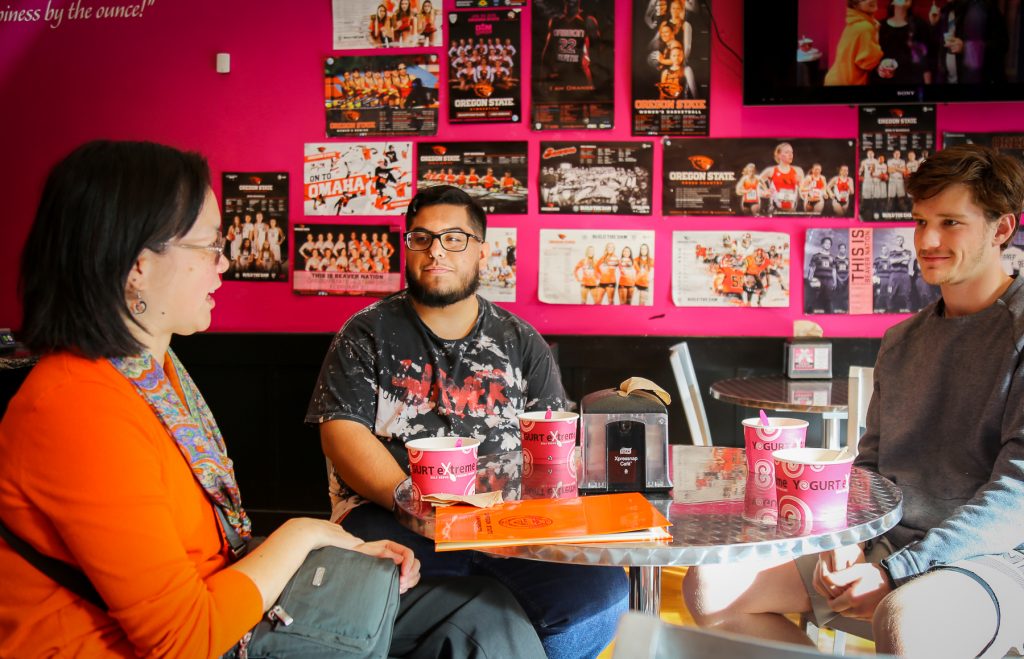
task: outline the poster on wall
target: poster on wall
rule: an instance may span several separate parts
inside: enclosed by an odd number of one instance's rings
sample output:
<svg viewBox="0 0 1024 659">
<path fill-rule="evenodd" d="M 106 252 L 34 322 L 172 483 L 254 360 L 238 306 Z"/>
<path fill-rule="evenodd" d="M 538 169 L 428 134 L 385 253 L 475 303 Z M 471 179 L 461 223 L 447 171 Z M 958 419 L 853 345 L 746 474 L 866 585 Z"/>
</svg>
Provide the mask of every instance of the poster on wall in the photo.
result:
<svg viewBox="0 0 1024 659">
<path fill-rule="evenodd" d="M 524 6 L 527 4 L 527 0 L 454 0 L 456 8 L 462 8 L 511 7 Z"/>
<path fill-rule="evenodd" d="M 942 142 L 943 148 L 956 145 L 967 144 L 976 144 L 991 147 L 1002 153 L 1013 156 L 1024 163 L 1024 133 L 986 133 L 974 132 L 966 133 L 944 132 Z"/>
<path fill-rule="evenodd" d="M 378 135 L 432 135 L 437 133 L 439 67 L 436 54 L 421 55 L 332 57 L 324 59 L 326 126 L 327 137 L 344 137 Z"/>
<path fill-rule="evenodd" d="M 304 166 L 303 170 L 304 198 L 303 210 L 305 215 L 398 215 L 403 213 L 412 197 L 412 142 L 334 142 L 330 143 L 308 143 L 304 145 Z"/>
<path fill-rule="evenodd" d="M 441 20 L 445 7 L 445 0 L 332 0 L 333 49 L 338 50 L 440 46 L 442 30 Z"/>
<path fill-rule="evenodd" d="M 649 142 L 598 142 L 592 143 L 540 142 L 541 158 L 539 178 L 540 192 L 540 212 L 545 213 L 610 214 L 623 215 L 650 215 L 652 200 L 651 176 L 653 164 L 653 145 Z"/>
<path fill-rule="evenodd" d="M 478 292 L 486 299 L 496 302 L 514 302 L 516 298 L 516 266 L 517 228 L 492 227 L 488 226 L 485 241 L 489 249 L 486 265 L 480 270 L 480 287 Z"/>
<path fill-rule="evenodd" d="M 859 139 L 857 177 L 861 184 L 861 196 L 859 206 L 859 218 L 863 221 L 911 221 L 911 201 L 905 191 L 905 178 L 916 171 L 922 161 L 936 148 L 936 118 L 934 105 L 908 105 L 904 106 L 860 106 L 859 111 Z"/>
<path fill-rule="evenodd" d="M 1014 235 L 1010 243 L 1001 253 L 1001 259 L 1004 271 L 1009 275 L 1016 278 L 1024 269 L 1024 234 L 1018 230 Z"/>
<path fill-rule="evenodd" d="M 478 201 L 487 213 L 510 214 L 526 214 L 528 193 L 527 170 L 527 143 L 523 141 L 510 142 L 419 142 L 417 148 L 417 189 L 444 184 L 456 186 L 464 190 Z"/>
<path fill-rule="evenodd" d="M 538 296 L 541 302 L 552 304 L 573 304 L 619 306 L 652 306 L 654 297 L 654 261 L 655 231 L 542 229 L 540 233 L 539 262 L 539 285 Z"/>
<path fill-rule="evenodd" d="M 520 10 L 472 12 L 454 12 L 449 14 L 448 69 L 449 99 L 449 123 L 462 123 L 519 122 L 522 116 L 521 93 L 522 71 L 521 65 Z"/>
<path fill-rule="evenodd" d="M 633 0 L 632 131 L 634 135 L 708 135 L 710 106 L 710 1 L 698 2 L 683 0 Z"/>
<path fill-rule="evenodd" d="M 914 313 L 940 297 L 939 287 L 931 286 L 921 277 L 914 248 L 912 228 L 860 228 L 849 229 L 808 229 L 805 241 L 804 312 L 808 314 L 855 314 Z"/>
<path fill-rule="evenodd" d="M 293 292 L 298 294 L 323 295 L 365 295 L 382 296 L 400 290 L 399 247 L 400 231 L 398 226 L 363 224 L 296 224 L 295 229 L 295 250 L 294 255 Z"/>
<path fill-rule="evenodd" d="M 224 280 L 261 281 L 288 281 L 288 184 L 289 176 L 287 172 L 224 172 L 222 176 L 222 208 L 223 234 L 226 240 L 225 253 L 230 266 L 222 276 Z"/>
<path fill-rule="evenodd" d="M 732 230 L 728 231 L 673 231 L 672 301 L 676 306 L 695 307 L 788 307 L 790 303 L 789 279 L 790 267 L 790 235 L 782 232 L 747 232 Z"/>
<path fill-rule="evenodd" d="M 790 217 L 802 216 L 835 217 L 853 217 L 855 182 L 851 173 L 855 146 L 853 140 L 808 138 L 784 140 L 755 138 L 665 140 L 663 154 L 663 215 Z"/>
<path fill-rule="evenodd" d="M 614 0 L 532 0 L 532 55 L 531 85 L 532 95 L 531 122 L 536 130 L 589 129 L 611 129 L 614 121 Z"/>
</svg>

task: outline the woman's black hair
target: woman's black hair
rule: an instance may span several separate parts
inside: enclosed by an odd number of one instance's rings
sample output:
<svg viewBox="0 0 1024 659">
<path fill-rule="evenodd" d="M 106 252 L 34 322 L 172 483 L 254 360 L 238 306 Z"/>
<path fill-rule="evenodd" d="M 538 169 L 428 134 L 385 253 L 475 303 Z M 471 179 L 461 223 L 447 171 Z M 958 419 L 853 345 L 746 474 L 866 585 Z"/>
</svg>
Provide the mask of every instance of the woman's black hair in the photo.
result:
<svg viewBox="0 0 1024 659">
<path fill-rule="evenodd" d="M 208 164 L 201 155 L 149 142 L 121 142 L 100 140 L 79 146 L 52 169 L 45 183 L 39 206 L 21 257 L 19 290 L 23 305 L 22 339 L 29 348 L 41 354 L 65 349 L 91 359 L 136 355 L 144 348 L 129 330 L 128 321 L 146 329 L 130 312 L 125 298 L 129 273 L 144 248 L 161 253 L 167 241 L 184 236 L 196 222 L 211 182 Z"/>
</svg>

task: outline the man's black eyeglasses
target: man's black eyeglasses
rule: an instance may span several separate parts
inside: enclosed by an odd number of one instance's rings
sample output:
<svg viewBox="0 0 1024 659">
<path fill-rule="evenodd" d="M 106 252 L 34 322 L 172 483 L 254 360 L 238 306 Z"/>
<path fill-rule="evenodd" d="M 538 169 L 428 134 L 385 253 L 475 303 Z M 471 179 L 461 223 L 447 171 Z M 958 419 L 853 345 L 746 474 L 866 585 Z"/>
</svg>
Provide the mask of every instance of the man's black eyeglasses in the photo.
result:
<svg viewBox="0 0 1024 659">
<path fill-rule="evenodd" d="M 467 249 L 470 237 L 482 243 L 483 239 L 471 233 L 456 229 L 452 229 L 436 233 L 420 229 L 416 229 L 405 234 L 405 242 L 408 249 L 414 251 L 426 251 L 430 248 L 435 239 L 439 241 L 443 249 L 450 252 L 461 252 Z"/>
</svg>

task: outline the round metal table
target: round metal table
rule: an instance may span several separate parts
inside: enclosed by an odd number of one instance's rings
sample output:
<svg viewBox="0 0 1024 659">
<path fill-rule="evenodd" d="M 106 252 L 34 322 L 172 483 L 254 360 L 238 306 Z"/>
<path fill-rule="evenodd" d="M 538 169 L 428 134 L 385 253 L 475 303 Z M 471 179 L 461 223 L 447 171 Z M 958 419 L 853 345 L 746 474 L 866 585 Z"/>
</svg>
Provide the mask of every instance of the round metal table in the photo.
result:
<svg viewBox="0 0 1024 659">
<path fill-rule="evenodd" d="M 726 379 L 715 382 L 710 386 L 710 394 L 714 399 L 744 407 L 777 411 L 821 414 L 823 418 L 823 443 L 825 447 L 838 449 L 840 445 L 841 423 L 848 415 L 848 380 L 842 378 L 831 380 L 810 380 L 790 379 L 783 376 L 756 376 Z"/>
<path fill-rule="evenodd" d="M 896 525 L 902 514 L 902 497 L 896 485 L 881 476 L 855 467 L 851 476 L 847 523 L 834 529 L 804 529 L 788 523 L 749 521 L 755 518 L 771 520 L 771 504 L 747 495 L 745 459 L 742 448 L 671 446 L 674 487 L 671 499 L 651 501 L 672 522 L 670 542 L 571 544 L 551 544 L 489 549 L 490 554 L 548 562 L 629 567 L 630 581 L 630 608 L 656 614 L 660 607 L 660 583 L 662 566 L 688 566 L 758 559 L 795 557 L 875 538 Z M 413 499 L 408 480 L 396 490 L 396 516 L 403 525 L 427 537 L 434 537 L 433 507 Z"/>
</svg>

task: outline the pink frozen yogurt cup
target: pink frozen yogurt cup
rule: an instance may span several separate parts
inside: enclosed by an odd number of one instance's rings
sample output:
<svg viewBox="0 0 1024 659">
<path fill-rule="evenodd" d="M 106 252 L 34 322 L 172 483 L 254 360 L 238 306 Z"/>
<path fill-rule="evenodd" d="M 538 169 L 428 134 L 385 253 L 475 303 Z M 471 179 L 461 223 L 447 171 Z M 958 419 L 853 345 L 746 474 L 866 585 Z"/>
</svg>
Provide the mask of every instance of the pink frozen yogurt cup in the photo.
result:
<svg viewBox="0 0 1024 659">
<path fill-rule="evenodd" d="M 524 463 L 564 463 L 573 459 L 576 443 L 578 414 L 564 411 L 539 411 L 520 414 L 519 418 Z"/>
<path fill-rule="evenodd" d="M 826 529 L 846 526 L 851 468 L 855 456 L 847 455 L 841 457 L 841 451 L 827 449 L 802 448 L 778 450 L 774 454 L 779 524 L 795 526 L 798 532 L 805 533 L 817 529 Z"/>
<path fill-rule="evenodd" d="M 563 463 L 540 464 L 528 463 L 524 464 L 522 483 L 523 499 L 547 498 L 552 499 L 569 498 L 578 497 L 577 474 L 575 460 L 571 459 Z"/>
<path fill-rule="evenodd" d="M 760 418 L 749 418 L 742 421 L 744 429 L 745 451 L 748 479 L 753 480 L 758 488 L 775 488 L 775 471 L 772 454 L 775 450 L 804 447 L 808 422 L 800 419 L 777 417 L 769 417 L 769 425 L 764 425 Z"/>
<path fill-rule="evenodd" d="M 478 439 L 453 437 L 428 437 L 405 442 L 409 459 L 413 496 L 417 500 L 423 495 L 440 493 L 462 495 L 474 494 L 476 488 Z"/>
</svg>

